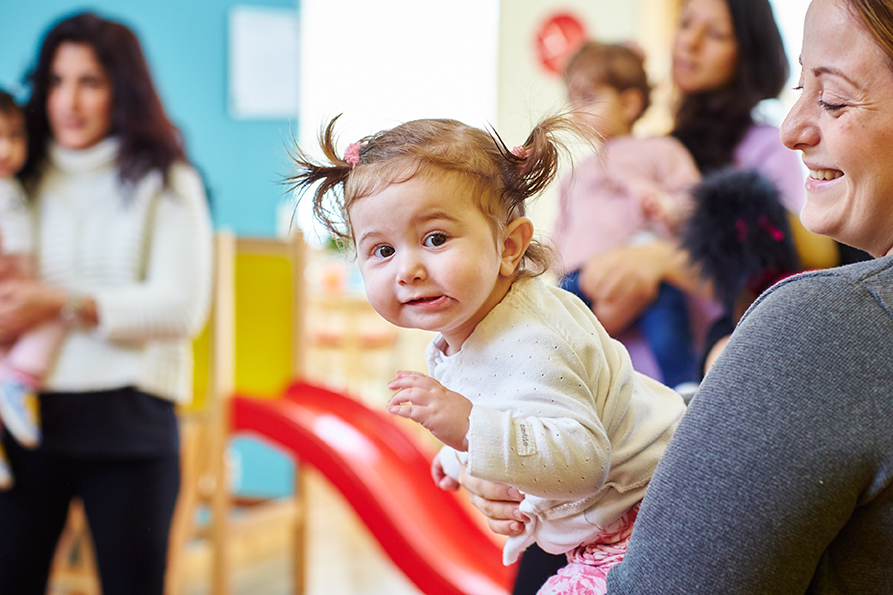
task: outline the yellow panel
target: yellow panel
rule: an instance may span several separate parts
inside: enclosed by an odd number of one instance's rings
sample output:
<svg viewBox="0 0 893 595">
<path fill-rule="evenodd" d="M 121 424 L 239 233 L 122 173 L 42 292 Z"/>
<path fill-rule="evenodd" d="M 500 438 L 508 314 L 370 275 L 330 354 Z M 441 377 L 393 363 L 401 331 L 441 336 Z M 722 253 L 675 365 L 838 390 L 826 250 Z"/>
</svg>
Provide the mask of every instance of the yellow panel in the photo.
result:
<svg viewBox="0 0 893 595">
<path fill-rule="evenodd" d="M 210 324 L 205 326 L 202 332 L 193 342 L 193 398 L 191 403 L 185 406 L 186 410 L 191 411 L 199 411 L 204 409 L 206 405 L 208 397 L 210 365 Z"/>
<path fill-rule="evenodd" d="M 236 282 L 235 299 L 236 314 L 235 335 L 236 366 L 235 381 L 237 394 L 265 397 L 277 397 L 292 378 L 292 295 L 293 291 L 292 266 L 287 257 L 265 254 L 237 253 L 235 275 Z"/>
</svg>

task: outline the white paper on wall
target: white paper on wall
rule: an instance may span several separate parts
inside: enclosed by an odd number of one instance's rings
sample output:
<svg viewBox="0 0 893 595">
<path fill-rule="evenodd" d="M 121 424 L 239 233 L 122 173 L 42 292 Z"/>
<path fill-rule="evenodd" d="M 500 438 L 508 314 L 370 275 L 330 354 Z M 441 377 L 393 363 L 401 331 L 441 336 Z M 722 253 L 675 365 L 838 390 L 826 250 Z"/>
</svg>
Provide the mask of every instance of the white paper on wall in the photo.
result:
<svg viewBox="0 0 893 595">
<path fill-rule="evenodd" d="M 299 22 L 296 10 L 281 9 L 249 6 L 234 6 L 229 13 L 228 67 L 229 73 L 229 114 L 236 119 L 291 119 L 296 117 L 299 111 L 300 47 Z"/>
</svg>

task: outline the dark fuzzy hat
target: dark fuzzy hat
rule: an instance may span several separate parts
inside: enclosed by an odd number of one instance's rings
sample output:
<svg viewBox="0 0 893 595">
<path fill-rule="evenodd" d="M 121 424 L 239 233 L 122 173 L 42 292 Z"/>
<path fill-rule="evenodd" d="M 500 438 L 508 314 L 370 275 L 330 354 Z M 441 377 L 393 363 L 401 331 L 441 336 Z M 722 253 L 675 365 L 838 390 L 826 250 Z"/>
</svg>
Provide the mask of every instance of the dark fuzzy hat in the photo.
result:
<svg viewBox="0 0 893 595">
<path fill-rule="evenodd" d="M 706 177 L 692 191 L 695 208 L 682 233 L 682 245 L 689 252 L 690 260 L 699 267 L 704 278 L 713 282 L 717 296 L 727 308 L 731 309 L 740 293 L 746 288 L 757 294 L 781 277 L 798 271 L 799 267 L 785 208 L 780 202 L 778 191 L 773 184 L 754 170 L 723 169 Z"/>
</svg>

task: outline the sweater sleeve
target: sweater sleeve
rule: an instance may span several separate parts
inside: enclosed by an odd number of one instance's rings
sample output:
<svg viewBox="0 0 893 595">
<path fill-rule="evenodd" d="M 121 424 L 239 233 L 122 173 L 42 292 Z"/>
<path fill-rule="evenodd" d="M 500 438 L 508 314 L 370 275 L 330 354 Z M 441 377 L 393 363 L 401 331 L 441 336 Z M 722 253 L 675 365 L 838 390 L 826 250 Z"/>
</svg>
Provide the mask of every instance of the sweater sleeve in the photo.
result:
<svg viewBox="0 0 893 595">
<path fill-rule="evenodd" d="M 168 188 L 158 200 L 151 218 L 144 278 L 132 284 L 99 289 L 94 293 L 99 317 L 98 332 L 109 339 L 122 341 L 189 337 L 198 334 L 206 319 L 210 305 L 212 278 L 212 232 L 206 197 L 201 179 L 193 169 L 184 165 L 175 165 L 171 170 Z"/>
<path fill-rule="evenodd" d="M 619 389 L 619 382 L 611 383 L 612 374 L 600 343 L 582 332 L 571 336 L 543 330 L 559 316 L 558 306 L 551 303 L 526 302 L 534 296 L 513 290 L 511 300 L 507 299 L 476 329 L 475 342 L 479 348 L 463 353 L 460 368 L 471 380 L 461 388 L 476 391 L 465 395 L 475 404 L 469 420 L 468 472 L 474 476 L 510 484 L 530 495 L 559 500 L 575 500 L 594 494 L 604 485 L 610 467 L 611 445 L 603 421 L 604 411 Z M 551 312 L 554 318 L 549 322 L 538 319 L 539 312 Z M 578 303 L 581 319 L 585 307 Z"/>
<path fill-rule="evenodd" d="M 866 576 L 889 572 L 890 516 L 868 517 L 872 501 L 884 495 L 889 500 L 892 471 L 889 467 L 893 416 L 889 392 L 893 382 L 893 356 L 889 347 L 893 324 L 889 310 L 850 280 L 831 274 L 812 273 L 783 282 L 762 297 L 743 318 L 724 353 L 706 377 L 668 447 L 647 490 L 628 552 L 623 562 L 609 573 L 608 584 L 610 594 L 679 593 L 774 594 L 879 592 L 866 589 L 827 588 L 829 568 Z M 872 549 L 884 552 L 861 566 L 848 555 Z M 877 525 L 886 526 L 887 536 L 872 544 L 870 536 L 880 534 Z M 852 528 L 859 522 L 870 528 L 854 537 Z"/>
</svg>

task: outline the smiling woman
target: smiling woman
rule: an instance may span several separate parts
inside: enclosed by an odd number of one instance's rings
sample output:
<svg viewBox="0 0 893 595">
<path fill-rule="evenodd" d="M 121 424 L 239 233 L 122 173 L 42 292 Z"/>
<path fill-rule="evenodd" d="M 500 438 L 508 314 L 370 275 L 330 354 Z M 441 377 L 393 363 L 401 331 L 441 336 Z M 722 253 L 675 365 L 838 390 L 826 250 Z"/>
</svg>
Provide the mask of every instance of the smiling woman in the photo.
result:
<svg viewBox="0 0 893 595">
<path fill-rule="evenodd" d="M 803 43 L 801 87 L 802 96 L 792 109 L 782 128 L 782 139 L 788 147 L 801 151 L 810 175 L 806 184 L 806 202 L 800 217 L 807 228 L 878 256 L 889 254 L 893 246 L 893 208 L 889 205 L 893 192 L 893 171 L 889 166 L 888 148 L 893 144 L 893 82 L 888 66 L 891 59 L 864 23 L 855 27 L 852 11 L 841 9 L 819 11 L 817 6 L 808 12 Z"/>
<path fill-rule="evenodd" d="M 893 324 L 893 175 L 889 167 L 893 151 L 893 2 L 888 0 L 813 0 L 806 15 L 802 52 L 802 94 L 782 126 L 782 138 L 789 147 L 800 151 L 809 170 L 803 219 L 808 227 L 884 258 L 793 278 L 765 293 L 744 317 L 690 406 L 648 489 L 626 560 L 609 575 L 610 594 L 672 592 L 773 593 L 879 593 L 888 588 L 893 578 L 888 552 L 893 551 L 893 465 L 893 402 L 888 394 L 893 377 L 893 357 L 889 349 Z"/>
</svg>

